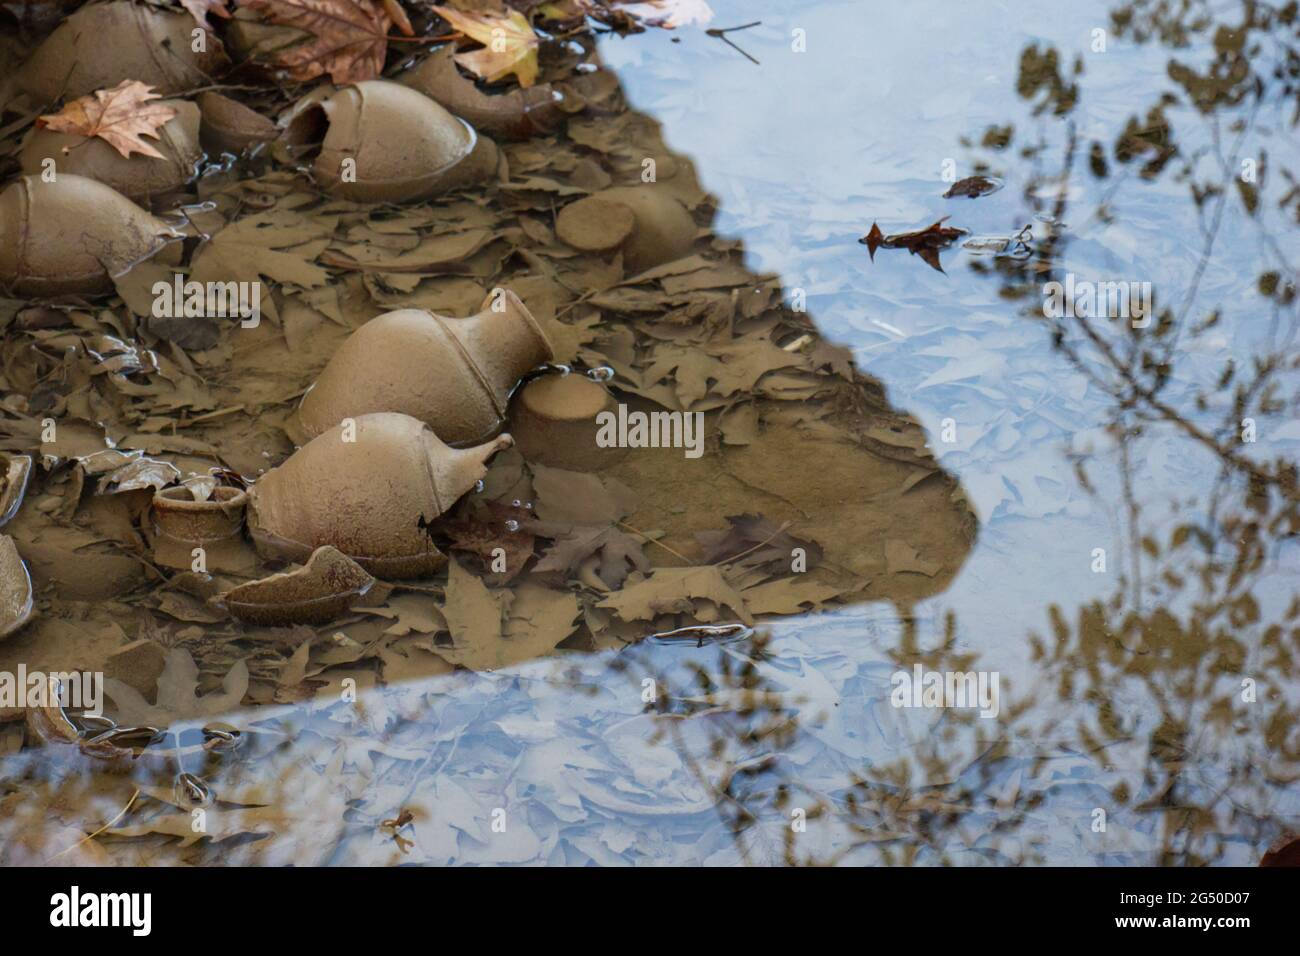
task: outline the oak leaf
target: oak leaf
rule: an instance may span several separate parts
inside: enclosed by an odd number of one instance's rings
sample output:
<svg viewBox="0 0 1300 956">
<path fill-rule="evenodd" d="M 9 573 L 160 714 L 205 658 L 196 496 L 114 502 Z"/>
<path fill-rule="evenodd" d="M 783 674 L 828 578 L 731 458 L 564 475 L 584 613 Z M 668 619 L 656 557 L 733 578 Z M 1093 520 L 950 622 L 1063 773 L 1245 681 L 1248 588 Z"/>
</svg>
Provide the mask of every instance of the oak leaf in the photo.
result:
<svg viewBox="0 0 1300 956">
<path fill-rule="evenodd" d="M 154 147 L 142 140 L 142 135 L 158 139 L 158 130 L 177 114 L 173 107 L 151 102 L 161 97 L 148 85 L 138 81 L 127 80 L 110 89 L 102 89 L 67 103 L 60 112 L 39 117 L 36 125 L 60 132 L 71 133 L 89 138 L 98 137 L 109 143 L 124 157 L 130 157 L 133 152 L 157 159 L 165 158 Z"/>
<path fill-rule="evenodd" d="M 860 243 L 867 245 L 870 257 L 874 262 L 874 253 L 879 248 L 907 248 L 911 254 L 918 255 L 935 270 L 943 272 L 939 255 L 940 251 L 947 248 L 960 237 L 966 234 L 966 230 L 942 225 L 949 217 L 944 217 L 924 229 L 885 236 L 874 221 L 868 234 L 860 239 Z"/>
<path fill-rule="evenodd" d="M 395 22 L 387 5 L 379 0 L 241 0 L 243 6 L 263 12 L 272 23 L 293 27 L 311 35 L 313 39 L 276 52 L 273 64 L 286 70 L 291 80 L 306 81 L 327 74 L 335 84 L 342 85 L 378 78 L 383 68 L 387 51 L 388 34 Z M 397 25 L 404 34 L 411 35 L 413 31 L 403 15 Z"/>
<path fill-rule="evenodd" d="M 448 7 L 435 5 L 431 7 L 457 31 L 482 44 L 484 49 L 455 54 L 456 62 L 478 76 L 492 82 L 513 73 L 524 88 L 533 85 L 537 78 L 539 40 L 527 19 L 517 11 L 511 9 L 506 16 L 484 12 L 467 13 Z"/>
</svg>

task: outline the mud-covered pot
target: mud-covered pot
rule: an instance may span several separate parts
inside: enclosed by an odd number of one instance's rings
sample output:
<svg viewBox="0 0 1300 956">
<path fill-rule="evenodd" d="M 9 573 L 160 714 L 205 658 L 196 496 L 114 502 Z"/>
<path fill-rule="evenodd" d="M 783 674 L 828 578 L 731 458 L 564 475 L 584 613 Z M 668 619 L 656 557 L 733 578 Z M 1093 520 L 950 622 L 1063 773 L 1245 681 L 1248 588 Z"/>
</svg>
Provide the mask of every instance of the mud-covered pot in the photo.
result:
<svg viewBox="0 0 1300 956">
<path fill-rule="evenodd" d="M 338 88 L 324 96 L 309 94 L 286 122 L 286 141 L 298 147 L 321 143 L 312 167 L 314 178 L 330 194 L 356 202 L 404 202 L 420 200 L 454 189 L 486 181 L 495 172 L 499 157 L 495 144 L 431 99 L 414 90 L 393 82 L 372 80 Z"/>
<path fill-rule="evenodd" d="M 454 449 L 443 443 L 425 423 L 397 412 L 357 415 L 322 433 L 256 481 L 250 491 L 248 527 L 260 554 L 302 562 L 317 548 L 329 544 L 379 577 L 416 577 L 434 573 L 447 559 L 433 544 L 425 529 L 484 477 L 490 457 L 513 443 L 508 434 L 473 448 Z"/>
<path fill-rule="evenodd" d="M 162 155 L 162 159 L 137 153 L 124 158 L 113 145 L 102 139 L 37 127 L 29 134 L 19 155 L 23 173 L 38 175 L 46 168 L 45 161 L 52 160 L 56 175 L 71 174 L 93 179 L 138 202 L 147 201 L 150 196 L 175 190 L 193 179 L 202 156 L 199 140 L 199 108 L 187 100 L 172 99 L 157 101 L 156 105 L 171 107 L 176 114 L 159 129 L 157 138 L 145 140 Z"/>
<path fill-rule="evenodd" d="M 202 38 L 203 50 L 195 51 L 193 33 L 197 26 L 189 13 L 167 11 L 128 0 L 116 0 L 112 3 L 87 5 L 76 11 L 48 36 L 18 70 L 18 85 L 44 105 L 116 86 L 124 80 L 139 80 L 165 96 L 211 83 L 230 64 L 219 38 L 206 31 Z"/>
<path fill-rule="evenodd" d="M 541 327 L 514 293 L 504 291 L 487 297 L 480 312 L 464 319 L 439 316 L 423 310 L 405 309 L 380 315 L 357 330 L 342 344 L 305 396 L 291 423 L 291 433 L 296 439 L 317 436 L 346 417 L 379 411 L 402 412 L 428 423 L 442 440 L 455 445 L 481 441 L 498 431 L 505 419 L 510 394 L 525 373 L 553 357 L 552 347 Z"/>
<path fill-rule="evenodd" d="M 112 277 L 128 270 L 131 266 L 155 255 L 177 235 L 172 228 L 111 188 L 94 180 L 70 174 L 58 174 L 52 183 L 39 176 L 23 176 L 0 193 L 0 287 L 21 295 L 95 294 L 113 291 Z"/>
</svg>

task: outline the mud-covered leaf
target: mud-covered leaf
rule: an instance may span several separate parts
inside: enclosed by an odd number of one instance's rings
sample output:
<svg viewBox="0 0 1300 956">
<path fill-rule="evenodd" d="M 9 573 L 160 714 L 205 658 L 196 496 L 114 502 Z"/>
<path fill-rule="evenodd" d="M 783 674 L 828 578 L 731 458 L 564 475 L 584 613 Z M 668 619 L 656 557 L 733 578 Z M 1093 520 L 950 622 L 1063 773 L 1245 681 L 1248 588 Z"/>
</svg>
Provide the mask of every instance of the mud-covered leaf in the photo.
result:
<svg viewBox="0 0 1300 956">
<path fill-rule="evenodd" d="M 173 648 L 167 656 L 162 675 L 158 678 L 156 704 L 149 704 L 138 691 L 119 680 L 111 678 L 104 681 L 105 691 L 115 704 L 119 723 L 166 727 L 177 721 L 202 719 L 230 712 L 238 707 L 248 689 L 249 679 L 248 668 L 242 660 L 236 662 L 222 679 L 222 689 L 203 696 L 198 696 L 199 670 L 191 654 L 182 648 Z"/>
</svg>

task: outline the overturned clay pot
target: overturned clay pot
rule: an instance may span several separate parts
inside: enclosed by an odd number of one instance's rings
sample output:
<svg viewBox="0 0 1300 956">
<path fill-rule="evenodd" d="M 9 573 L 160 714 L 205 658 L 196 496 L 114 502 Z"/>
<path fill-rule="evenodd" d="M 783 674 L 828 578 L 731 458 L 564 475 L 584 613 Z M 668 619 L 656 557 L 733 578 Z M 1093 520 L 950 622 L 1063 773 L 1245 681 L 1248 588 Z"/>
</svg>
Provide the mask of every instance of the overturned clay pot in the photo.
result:
<svg viewBox="0 0 1300 956">
<path fill-rule="evenodd" d="M 258 549 L 265 556 L 303 562 L 314 549 L 331 544 L 373 574 L 383 577 L 420 577 L 436 572 L 448 559 L 434 546 L 425 529 L 486 475 L 487 461 L 498 451 L 514 444 L 507 434 L 471 449 L 453 449 L 444 444 L 425 423 L 401 413 L 359 414 L 316 437 L 279 466 L 260 477 L 250 491 L 249 530 Z"/>
<path fill-rule="evenodd" d="M 157 140 L 146 140 L 162 155 L 161 159 L 137 153 L 126 158 L 104 139 L 35 127 L 28 137 L 19 155 L 23 173 L 35 175 L 41 173 L 45 160 L 52 160 L 58 175 L 71 174 L 93 179 L 138 202 L 147 202 L 150 196 L 175 190 L 194 178 L 202 155 L 199 143 L 199 108 L 187 100 L 159 100 L 156 105 L 171 107 L 176 115 L 159 129 Z"/>
<path fill-rule="evenodd" d="M 573 471 L 595 471 L 611 465 L 626 454 L 626 448 L 600 446 L 596 440 L 601 427 L 596 418 L 603 412 L 615 413 L 617 403 L 613 395 L 600 383 L 580 374 L 572 373 L 566 375 L 550 374 L 535 378 L 518 391 L 511 403 L 510 427 L 522 455 L 528 462 Z"/>
<path fill-rule="evenodd" d="M 189 13 L 164 11 L 124 0 L 81 7 L 44 40 L 18 72 L 19 87 L 44 103 L 85 95 L 99 89 L 111 88 L 124 80 L 139 80 L 167 95 L 208 84 L 230 64 L 219 39 L 211 33 L 203 34 L 204 51 L 194 53 L 192 33 L 196 26 Z"/>
<path fill-rule="evenodd" d="M 503 138 L 522 139 L 553 132 L 567 114 L 561 109 L 562 95 L 548 84 L 516 89 L 503 94 L 488 94 L 480 90 L 473 80 L 461 75 L 453 59 L 454 47 L 448 46 L 434 52 L 418 65 L 401 76 L 399 82 L 418 91 L 469 122 L 478 130 Z"/>
<path fill-rule="evenodd" d="M 177 235 L 173 229 L 110 187 L 91 179 L 69 174 L 58 174 L 54 182 L 46 182 L 39 176 L 24 176 L 0 193 L 0 285 L 22 295 L 96 294 L 113 291 L 112 277 L 155 255 Z"/>
<path fill-rule="evenodd" d="M 422 200 L 450 190 L 484 182 L 496 171 L 499 157 L 496 145 L 422 93 L 396 83 L 376 79 L 342 87 L 322 97 L 308 95 L 286 123 L 286 142 L 295 147 L 321 143 L 312 168 L 316 181 L 330 194 L 356 202 L 404 202 Z"/>
<path fill-rule="evenodd" d="M 203 563 L 206 571 L 241 571 L 251 566 L 252 561 L 242 537 L 248 496 L 243 490 L 228 486 L 216 486 L 206 500 L 197 500 L 189 487 L 181 485 L 162 489 L 153 497 L 152 510 L 155 531 L 153 545 L 155 561 L 159 564 L 173 569 L 192 570 L 195 559 L 195 549 L 202 549 Z"/>
<path fill-rule="evenodd" d="M 507 291 L 498 296 L 489 295 L 478 314 L 462 319 L 445 317 L 412 308 L 383 314 L 362 326 L 342 344 L 303 399 L 289 430 L 294 438 L 311 438 L 338 424 L 344 418 L 372 412 L 401 412 L 426 422 L 442 440 L 452 444 L 479 442 L 498 431 L 505 419 L 510 394 L 525 373 L 553 357 L 553 349 L 540 326 L 515 294 Z"/>
<path fill-rule="evenodd" d="M 200 131 L 200 142 L 204 150 L 213 155 L 228 153 L 238 155 L 257 144 L 271 141 L 278 137 L 280 131 L 274 122 L 239 102 L 211 91 L 206 91 L 197 98 L 198 108 L 201 114 Z"/>
<path fill-rule="evenodd" d="M 335 547 L 325 546 L 315 550 L 303 567 L 244 584 L 221 595 L 215 602 L 240 621 L 261 626 L 286 626 L 296 624 L 322 624 L 339 618 L 374 585 L 376 579 Z"/>
<path fill-rule="evenodd" d="M 621 204 L 630 210 L 634 218 L 632 233 L 622 245 L 626 273 L 633 275 L 685 256 L 692 248 L 696 232 L 696 225 L 689 212 L 675 197 L 649 183 L 638 186 L 608 188 L 595 194 L 594 198 L 609 203 Z"/>
</svg>

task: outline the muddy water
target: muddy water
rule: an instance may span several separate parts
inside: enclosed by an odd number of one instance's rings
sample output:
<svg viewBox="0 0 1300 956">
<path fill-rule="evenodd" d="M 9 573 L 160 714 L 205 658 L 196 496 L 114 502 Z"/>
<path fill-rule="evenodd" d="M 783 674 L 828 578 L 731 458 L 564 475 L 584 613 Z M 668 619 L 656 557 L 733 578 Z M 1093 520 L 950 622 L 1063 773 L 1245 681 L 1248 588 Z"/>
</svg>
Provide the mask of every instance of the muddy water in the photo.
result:
<svg viewBox="0 0 1300 956">
<path fill-rule="evenodd" d="M 762 545 L 778 527 L 819 550 L 811 581 L 835 593 L 818 613 L 758 613 L 752 637 L 635 640 L 691 623 L 672 614 L 628 622 L 592 611 L 556 654 L 519 653 L 495 669 L 459 670 L 437 623 L 435 581 L 315 633 L 303 658 L 303 635 L 235 629 L 184 594 L 162 599 L 118 553 L 65 541 L 27 512 L 11 527 L 49 604 L 41 620 L 3 648 L 9 661 L 38 660 L 60 641 L 73 668 L 90 645 L 148 636 L 193 652 L 202 689 L 220 700 L 221 678 L 240 659 L 254 676 L 243 706 L 190 714 L 134 765 L 113 767 L 6 739 L 3 806 L 9 859 L 158 863 L 1063 863 L 1250 864 L 1300 821 L 1297 799 L 1295 521 L 1294 305 L 1262 275 L 1295 273 L 1295 201 L 1280 170 L 1297 168 L 1290 105 L 1281 98 L 1166 110 L 1172 131 L 1122 140 L 1130 114 L 1143 126 L 1171 80 L 1171 60 L 1204 71 L 1215 50 L 1203 36 L 1181 49 L 1136 40 L 1096 13 L 989 6 L 815 4 L 800 12 L 717 2 L 715 26 L 764 22 L 728 36 L 759 63 L 695 29 L 602 39 L 598 47 L 637 119 L 662 124 L 621 154 L 628 112 L 598 110 L 580 135 L 590 152 L 523 145 L 506 150 L 516 181 L 581 154 L 617 178 L 648 156 L 695 207 L 696 221 L 744 254 L 743 287 L 776 289 L 780 320 L 739 311 L 735 328 L 846 347 L 857 376 L 836 359 L 812 370 L 855 383 L 828 387 L 781 368 L 755 383 L 757 426 L 708 409 L 715 442 L 700 460 L 641 449 L 603 473 L 634 492 L 618 527 L 633 530 L 654 568 L 699 565 L 729 515 L 762 515 Z M 179 433 L 220 447 L 223 461 L 252 477 L 291 450 L 277 425 L 349 328 L 374 313 L 354 285 L 317 315 L 296 308 L 205 358 L 221 391 L 189 416 L 221 413 Z M 1044 283 L 1073 274 L 1078 281 L 1150 282 L 1156 306 L 1150 323 L 1043 315 Z M 597 335 L 567 358 L 624 367 L 613 383 L 632 406 L 673 399 L 627 377 L 635 350 L 681 333 L 605 304 Z M 892 706 L 897 674 L 974 672 L 999 690 L 985 710 Z M 868 250 L 856 242 L 876 220 L 886 234 L 922 228 L 945 215 L 980 244 L 941 252 L 943 274 L 904 249 Z M 551 322 L 586 321 L 526 255 L 466 276 L 507 283 Z M 543 493 L 517 456 L 500 458 L 481 496 L 537 495 L 537 521 L 558 522 L 574 504 Z M 419 286 L 420 304 L 471 313 L 486 283 L 447 277 Z M 1254 216 L 1235 185 L 1240 159 L 1269 155 Z M 952 181 L 979 172 L 1006 186 L 976 200 L 940 198 Z M 486 200 L 495 224 L 508 211 L 546 221 L 530 190 Z M 1194 184 L 1228 184 L 1198 204 L 1178 172 L 1190 161 Z M 150 451 L 203 462 L 203 448 L 177 442 Z M 120 514 L 92 504 L 91 523 L 108 537 Z M 1029 253 L 997 256 L 986 250 L 1019 234 Z M 94 573 L 70 570 L 61 554 L 77 546 Z M 228 742 L 198 729 L 217 719 L 239 734 Z M 1161 170 L 1139 171 L 1170 144 L 1178 151 Z M 469 206 L 443 206 L 440 214 L 477 222 Z M 546 234 L 528 227 L 542 259 Z"/>
</svg>

